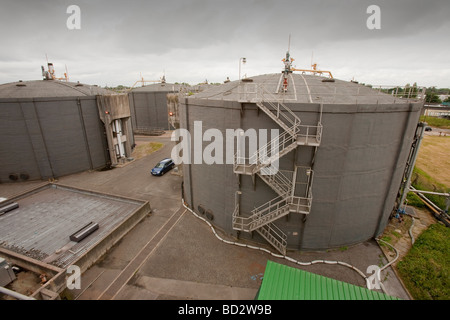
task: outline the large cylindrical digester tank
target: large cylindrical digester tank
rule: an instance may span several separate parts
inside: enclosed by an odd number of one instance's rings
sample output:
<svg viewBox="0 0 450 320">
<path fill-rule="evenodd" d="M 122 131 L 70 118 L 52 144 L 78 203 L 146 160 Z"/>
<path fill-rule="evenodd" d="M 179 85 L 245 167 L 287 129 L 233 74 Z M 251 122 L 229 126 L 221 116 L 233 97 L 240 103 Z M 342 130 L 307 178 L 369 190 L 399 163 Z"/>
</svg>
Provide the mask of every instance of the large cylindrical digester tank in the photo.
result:
<svg viewBox="0 0 450 320">
<path fill-rule="evenodd" d="M 321 126 L 321 140 L 319 145 L 299 145 L 279 159 L 279 169 L 283 172 L 297 172 L 295 192 L 305 192 L 305 183 L 311 192 L 311 207 L 307 214 L 292 212 L 272 222 L 286 237 L 287 247 L 294 249 L 324 249 L 356 244 L 380 234 L 384 229 L 394 206 L 423 103 L 417 99 L 403 99 L 356 83 L 337 80 L 332 82 L 318 76 L 298 74 L 289 74 L 287 92 L 280 93 L 281 74 L 270 74 L 253 77 L 245 81 L 228 83 L 180 100 L 180 127 L 187 129 L 193 136 L 194 128 L 201 129 L 203 133 L 209 129 L 219 129 L 225 139 L 227 129 L 241 129 L 245 132 L 250 129 L 278 129 L 281 135 L 285 130 L 256 104 L 259 99 L 257 92 L 261 85 L 267 93 L 264 99 L 282 102 L 284 106 L 301 119 L 302 125 L 313 127 Z M 187 204 L 198 213 L 207 214 L 212 224 L 229 234 L 251 239 L 263 243 L 267 242 L 256 232 L 238 232 L 233 226 L 233 215 L 238 204 L 240 216 L 249 217 L 252 211 L 279 196 L 259 175 L 236 174 L 233 163 L 222 164 L 185 164 L 183 169 L 184 179 L 184 198 Z M 209 144 L 211 140 L 204 140 L 202 146 L 203 151 Z M 196 151 L 192 142 L 191 155 Z M 223 154 L 227 153 L 224 145 Z"/>
<path fill-rule="evenodd" d="M 105 166 L 109 160 L 104 127 L 99 117 L 96 99 L 97 95 L 113 93 L 97 86 L 53 80 L 39 80 L 35 81 L 22 81 L 0 85 L 0 182 L 7 182 L 22 180 L 49 179 L 86 170 L 101 168 Z"/>
</svg>

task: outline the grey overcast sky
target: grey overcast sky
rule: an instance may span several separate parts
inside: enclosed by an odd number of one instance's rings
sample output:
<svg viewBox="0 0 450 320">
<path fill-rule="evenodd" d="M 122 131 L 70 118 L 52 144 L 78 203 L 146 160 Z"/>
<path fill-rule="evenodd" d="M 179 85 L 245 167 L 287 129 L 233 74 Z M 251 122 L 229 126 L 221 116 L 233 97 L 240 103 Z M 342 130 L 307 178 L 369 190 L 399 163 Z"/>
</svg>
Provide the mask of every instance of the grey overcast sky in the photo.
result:
<svg viewBox="0 0 450 320">
<path fill-rule="evenodd" d="M 247 63 L 242 65 L 241 73 L 248 76 L 281 72 L 283 66 L 281 61 L 287 51 L 290 34 L 290 52 L 296 68 L 309 68 L 313 59 L 319 69 L 332 71 L 334 77 L 343 80 L 355 80 L 372 85 L 403 85 L 416 82 L 420 86 L 450 87 L 450 0 L 417 1 L 413 0 L 340 0 L 305 1 L 297 0 L 162 0 L 83 1 L 1 0 L 0 5 L 0 27 L 1 39 L 0 62 L 0 83 L 41 79 L 41 65 L 46 65 L 46 54 L 55 67 L 57 76 L 62 76 L 67 65 L 70 80 L 103 86 L 132 85 L 142 75 L 145 80 L 159 80 L 164 73 L 168 82 L 200 83 L 206 79 L 210 82 L 222 82 L 228 77 L 232 80 L 238 79 L 240 57 L 246 57 Z M 372 4 L 380 7 L 380 29 L 368 29 L 367 22 L 373 15 L 366 10 Z M 70 4 L 80 7 L 80 29 L 69 29 L 66 21 L 72 22 L 72 13 L 66 13 Z"/>
</svg>

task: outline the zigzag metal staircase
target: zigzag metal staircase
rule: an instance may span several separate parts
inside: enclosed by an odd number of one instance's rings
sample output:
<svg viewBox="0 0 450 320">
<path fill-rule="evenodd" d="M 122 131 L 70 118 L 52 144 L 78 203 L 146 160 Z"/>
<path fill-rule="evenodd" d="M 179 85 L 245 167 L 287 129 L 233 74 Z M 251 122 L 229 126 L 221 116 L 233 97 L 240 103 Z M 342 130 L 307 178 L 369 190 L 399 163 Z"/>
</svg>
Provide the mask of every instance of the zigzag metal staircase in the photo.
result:
<svg viewBox="0 0 450 320">
<path fill-rule="evenodd" d="M 312 167 L 304 168 L 307 178 L 305 195 L 301 197 L 295 194 L 298 167 L 287 174 L 271 166 L 274 162 L 296 148 L 300 145 L 316 147 L 320 145 L 322 130 L 321 119 L 317 126 L 309 126 L 301 125 L 301 120 L 287 107 L 265 89 L 263 85 L 257 85 L 254 91 L 250 92 L 254 98 L 250 99 L 285 131 L 252 154 L 249 158 L 242 157 L 239 150 L 234 156 L 234 173 L 254 176 L 257 175 L 279 195 L 275 198 L 252 210 L 250 216 L 240 216 L 239 204 L 236 205 L 233 215 L 233 229 L 248 232 L 256 231 L 282 254 L 286 254 L 287 237 L 273 222 L 291 212 L 305 214 L 309 214 L 311 208 L 312 198 L 311 188 L 312 184 Z"/>
</svg>

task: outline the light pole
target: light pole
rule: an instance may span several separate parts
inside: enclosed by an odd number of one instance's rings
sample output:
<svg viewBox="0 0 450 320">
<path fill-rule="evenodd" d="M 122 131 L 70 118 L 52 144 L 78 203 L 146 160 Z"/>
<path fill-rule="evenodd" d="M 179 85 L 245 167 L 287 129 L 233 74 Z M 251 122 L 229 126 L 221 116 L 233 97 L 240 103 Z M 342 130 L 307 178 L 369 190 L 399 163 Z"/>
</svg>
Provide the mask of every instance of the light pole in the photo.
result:
<svg viewBox="0 0 450 320">
<path fill-rule="evenodd" d="M 244 64 L 246 63 L 246 59 L 245 57 L 241 57 L 239 60 L 239 81 L 241 78 L 241 60 Z"/>
</svg>

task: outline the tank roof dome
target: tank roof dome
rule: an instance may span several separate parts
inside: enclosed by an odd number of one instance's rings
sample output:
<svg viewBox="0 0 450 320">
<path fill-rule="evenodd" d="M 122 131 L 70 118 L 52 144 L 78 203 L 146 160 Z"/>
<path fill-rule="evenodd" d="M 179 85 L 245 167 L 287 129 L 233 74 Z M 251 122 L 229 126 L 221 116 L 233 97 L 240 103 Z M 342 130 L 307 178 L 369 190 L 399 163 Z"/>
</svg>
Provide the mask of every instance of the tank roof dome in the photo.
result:
<svg viewBox="0 0 450 320">
<path fill-rule="evenodd" d="M 57 97 L 89 96 L 93 96 L 101 94 L 112 94 L 115 92 L 93 85 L 89 85 L 76 82 L 68 82 L 56 80 L 34 80 L 32 81 L 21 81 L 3 84 L 0 85 L 0 98 L 34 98 Z"/>
<path fill-rule="evenodd" d="M 276 73 L 274 74 L 266 74 L 229 82 L 216 86 L 211 86 L 207 89 L 189 98 L 190 99 L 228 100 L 229 101 L 254 102 L 261 98 L 261 86 L 264 90 L 264 99 L 269 100 L 279 100 L 289 103 L 316 103 L 339 104 L 352 104 L 356 103 L 361 104 L 405 103 L 406 100 L 399 99 L 399 98 L 368 86 L 351 81 L 346 81 L 314 75 L 295 73 L 288 74 L 287 92 L 283 92 L 283 73 Z"/>
<path fill-rule="evenodd" d="M 157 91 L 166 92 L 175 92 L 179 91 L 180 88 L 185 86 L 180 84 L 164 83 L 154 83 L 156 84 L 145 85 L 147 86 L 136 87 L 131 90 L 133 92 L 159 92 Z"/>
</svg>

